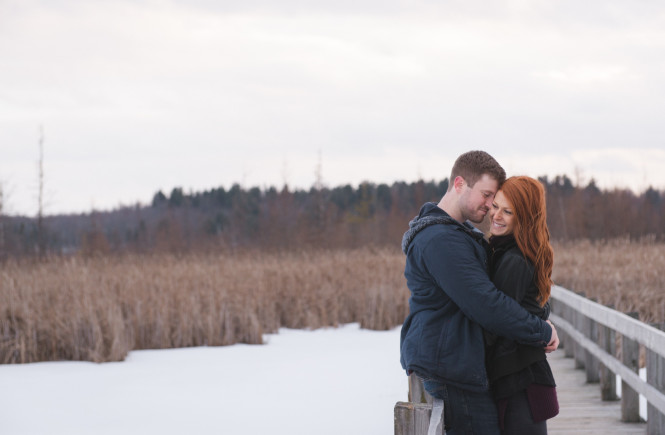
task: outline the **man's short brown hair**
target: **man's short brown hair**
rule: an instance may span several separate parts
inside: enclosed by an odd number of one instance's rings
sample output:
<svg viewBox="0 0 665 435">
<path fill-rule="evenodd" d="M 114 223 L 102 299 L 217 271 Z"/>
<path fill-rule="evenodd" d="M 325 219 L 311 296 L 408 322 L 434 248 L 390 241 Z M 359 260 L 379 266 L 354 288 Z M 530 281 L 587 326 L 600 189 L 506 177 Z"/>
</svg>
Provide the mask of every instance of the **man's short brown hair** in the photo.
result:
<svg viewBox="0 0 665 435">
<path fill-rule="evenodd" d="M 459 156 L 453 166 L 450 177 L 448 191 L 452 188 L 454 181 L 457 176 L 461 176 L 465 180 L 469 187 L 473 187 L 476 182 L 485 174 L 496 180 L 500 187 L 506 179 L 506 175 L 504 170 L 494 158 L 486 152 L 482 151 L 469 151 Z"/>
</svg>

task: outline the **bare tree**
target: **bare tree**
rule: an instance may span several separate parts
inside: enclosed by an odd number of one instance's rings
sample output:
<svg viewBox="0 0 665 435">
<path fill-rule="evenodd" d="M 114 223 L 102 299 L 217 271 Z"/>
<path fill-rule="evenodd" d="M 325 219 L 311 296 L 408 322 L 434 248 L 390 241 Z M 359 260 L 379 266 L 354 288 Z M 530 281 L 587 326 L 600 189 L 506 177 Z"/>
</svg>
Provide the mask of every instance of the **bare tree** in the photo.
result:
<svg viewBox="0 0 665 435">
<path fill-rule="evenodd" d="M 314 187 L 317 191 L 321 191 L 323 187 L 322 161 L 322 153 L 320 149 L 318 151 L 318 156 L 317 163 L 315 169 L 315 178 Z"/>
<path fill-rule="evenodd" d="M 311 241 L 318 245 L 322 245 L 327 230 L 326 215 L 326 201 L 323 190 L 324 189 L 322 165 L 322 153 L 320 149 L 318 151 L 318 158 L 315 170 L 315 180 L 313 186 L 313 208 L 311 216 L 313 220 L 311 227 L 313 231 L 310 235 Z"/>
<path fill-rule="evenodd" d="M 0 260 L 4 259 L 6 255 L 5 244 L 4 215 L 3 217 L 4 211 L 4 196 L 3 185 L 0 181 Z"/>
<path fill-rule="evenodd" d="M 39 256 L 45 255 L 46 241 L 44 227 L 43 204 L 44 179 L 43 156 L 44 132 L 43 125 L 40 125 L 39 132 L 39 148 L 38 171 L 38 202 L 37 225 L 37 249 Z"/>
</svg>

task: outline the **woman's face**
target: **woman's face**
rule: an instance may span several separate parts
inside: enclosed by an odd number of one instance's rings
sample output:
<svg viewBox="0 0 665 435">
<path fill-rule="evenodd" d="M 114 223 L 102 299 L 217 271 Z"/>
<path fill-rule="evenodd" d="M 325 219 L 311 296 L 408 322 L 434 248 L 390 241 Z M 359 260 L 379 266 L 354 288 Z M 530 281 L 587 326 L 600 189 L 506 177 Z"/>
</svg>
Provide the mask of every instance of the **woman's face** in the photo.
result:
<svg viewBox="0 0 665 435">
<path fill-rule="evenodd" d="M 496 195 L 492 204 L 492 206 L 489 212 L 490 216 L 490 233 L 495 236 L 505 235 L 513 233 L 514 223 L 515 219 L 512 206 L 503 194 L 501 190 L 499 190 Z"/>
</svg>

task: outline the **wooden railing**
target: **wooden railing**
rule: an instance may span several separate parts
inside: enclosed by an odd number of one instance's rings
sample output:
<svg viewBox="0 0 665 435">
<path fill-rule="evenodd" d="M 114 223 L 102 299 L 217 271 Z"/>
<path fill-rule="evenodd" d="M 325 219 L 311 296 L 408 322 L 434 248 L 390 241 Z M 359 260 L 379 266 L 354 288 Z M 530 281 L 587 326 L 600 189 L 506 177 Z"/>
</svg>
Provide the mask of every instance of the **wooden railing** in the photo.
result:
<svg viewBox="0 0 665 435">
<path fill-rule="evenodd" d="M 433 398 L 425 390 L 421 380 L 414 374 L 409 375 L 409 387 L 408 402 L 397 402 L 394 409 L 395 435 L 427 435 L 431 419 Z M 443 410 L 441 410 L 441 423 L 434 432 L 435 435 L 443 435 Z"/>
<path fill-rule="evenodd" d="M 599 383 L 602 400 L 618 400 L 616 392 L 616 375 L 621 376 L 621 420 L 628 422 L 640 422 L 639 407 L 639 395 L 644 396 L 647 402 L 647 434 L 665 434 L 665 334 L 662 325 L 651 326 L 638 321 L 636 313 L 624 314 L 560 287 L 554 285 L 551 298 L 552 312 L 550 318 L 557 330 L 566 356 L 575 358 L 577 368 L 585 369 L 588 383 Z M 395 426 L 395 435 L 427 435 L 432 409 L 432 398 L 424 390 L 420 381 L 413 374 L 409 379 L 409 402 L 397 402 L 394 410 Z M 642 380 L 639 376 L 640 345 L 645 349 L 647 380 Z M 620 349 L 621 360 L 617 357 Z"/>
<path fill-rule="evenodd" d="M 588 383 L 600 383 L 602 400 L 617 400 L 616 389 L 616 375 L 621 376 L 621 420 L 628 422 L 640 422 L 639 407 L 639 395 L 644 396 L 647 402 L 647 434 L 665 434 L 665 333 L 657 328 L 638 321 L 636 313 L 624 314 L 560 287 L 554 285 L 551 298 L 552 312 L 550 318 L 557 330 L 566 354 L 575 358 L 577 368 L 585 368 Z M 639 377 L 640 346 L 644 347 L 647 377 L 646 382 Z M 621 359 L 617 358 L 617 335 L 620 335 L 620 349 Z"/>
</svg>

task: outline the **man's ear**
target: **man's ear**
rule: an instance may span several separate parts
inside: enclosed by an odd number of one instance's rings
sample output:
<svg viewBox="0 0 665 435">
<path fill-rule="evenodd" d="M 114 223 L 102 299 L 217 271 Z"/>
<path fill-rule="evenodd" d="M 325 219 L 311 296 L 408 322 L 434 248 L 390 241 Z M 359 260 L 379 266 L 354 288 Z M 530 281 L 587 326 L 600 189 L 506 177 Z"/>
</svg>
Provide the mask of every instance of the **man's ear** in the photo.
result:
<svg viewBox="0 0 665 435">
<path fill-rule="evenodd" d="M 464 179 L 460 176 L 456 176 L 453 183 L 455 190 L 458 193 L 460 193 L 462 188 L 466 183 Z"/>
</svg>

